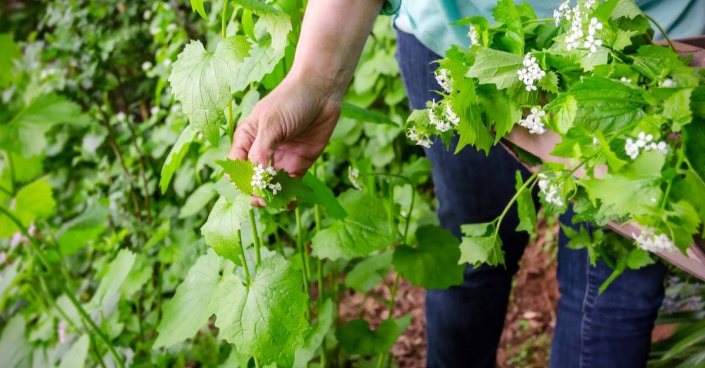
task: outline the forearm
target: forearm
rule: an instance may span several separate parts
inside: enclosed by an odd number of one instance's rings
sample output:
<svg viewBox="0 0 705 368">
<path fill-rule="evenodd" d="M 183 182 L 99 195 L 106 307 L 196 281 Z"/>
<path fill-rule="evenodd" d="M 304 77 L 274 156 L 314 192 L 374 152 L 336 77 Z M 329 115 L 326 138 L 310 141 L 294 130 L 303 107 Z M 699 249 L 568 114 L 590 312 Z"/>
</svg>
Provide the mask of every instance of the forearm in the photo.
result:
<svg viewBox="0 0 705 368">
<path fill-rule="evenodd" d="M 351 80 L 365 43 L 375 19 L 381 8 L 384 0 L 309 0 L 303 22 L 302 29 L 290 76 L 295 79 L 303 79 L 310 83 L 315 83 L 332 98 L 341 99 Z"/>
</svg>

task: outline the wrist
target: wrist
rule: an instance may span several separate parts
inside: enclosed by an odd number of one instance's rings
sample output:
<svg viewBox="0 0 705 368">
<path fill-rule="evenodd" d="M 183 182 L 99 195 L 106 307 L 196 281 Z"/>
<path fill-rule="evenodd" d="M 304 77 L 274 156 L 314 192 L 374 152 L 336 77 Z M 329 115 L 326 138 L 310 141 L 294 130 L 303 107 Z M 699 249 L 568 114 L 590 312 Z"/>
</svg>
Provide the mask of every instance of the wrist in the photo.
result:
<svg viewBox="0 0 705 368">
<path fill-rule="evenodd" d="M 302 85 L 306 86 L 308 90 L 318 94 L 323 98 L 334 100 L 340 102 L 344 95 L 350 81 L 352 72 L 347 72 L 343 67 L 334 67 L 335 63 L 331 63 L 327 65 L 317 65 L 310 63 L 302 65 L 295 62 L 286 79 L 295 85 Z"/>
</svg>

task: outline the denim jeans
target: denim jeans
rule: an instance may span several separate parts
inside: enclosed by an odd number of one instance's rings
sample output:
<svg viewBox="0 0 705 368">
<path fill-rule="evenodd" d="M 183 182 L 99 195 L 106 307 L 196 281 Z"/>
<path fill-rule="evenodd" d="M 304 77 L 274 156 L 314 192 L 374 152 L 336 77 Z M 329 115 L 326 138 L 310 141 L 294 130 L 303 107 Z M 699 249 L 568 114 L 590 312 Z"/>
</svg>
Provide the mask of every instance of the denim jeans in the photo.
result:
<svg viewBox="0 0 705 368">
<path fill-rule="evenodd" d="M 603 294 L 598 295 L 599 286 L 613 271 L 601 261 L 594 267 L 590 266 L 587 251 L 566 249 L 568 239 L 561 233 L 559 243 L 557 275 L 561 294 L 549 365 L 558 368 L 616 368 L 644 367 L 649 351 L 651 331 L 664 295 L 663 281 L 667 267 L 660 263 L 634 271 L 627 271 L 611 284 Z M 427 368 L 495 368 L 496 352 L 505 318 L 512 277 L 518 270 L 518 264 L 528 239 L 527 233 L 514 231 L 519 222 L 514 207 L 504 220 L 500 232 L 506 255 L 506 267 L 466 267 L 463 284 L 444 290 L 428 290 L 426 296 L 427 340 Z M 520 169 L 525 176 L 528 172 L 500 146 L 493 147 L 488 156 L 469 147 L 454 155 L 455 140 L 448 151 L 440 140 L 424 151 L 433 165 L 432 173 L 439 205 L 437 212 L 442 226 L 459 236 L 461 224 L 491 221 L 499 215 L 514 194 L 514 173 Z M 397 57 L 411 108 L 423 109 L 427 101 L 440 98 L 434 91 L 440 90 L 433 74 L 433 61 L 441 58 L 425 47 L 412 35 L 398 31 Z M 570 225 L 570 215 L 563 215 L 560 222 Z"/>
</svg>

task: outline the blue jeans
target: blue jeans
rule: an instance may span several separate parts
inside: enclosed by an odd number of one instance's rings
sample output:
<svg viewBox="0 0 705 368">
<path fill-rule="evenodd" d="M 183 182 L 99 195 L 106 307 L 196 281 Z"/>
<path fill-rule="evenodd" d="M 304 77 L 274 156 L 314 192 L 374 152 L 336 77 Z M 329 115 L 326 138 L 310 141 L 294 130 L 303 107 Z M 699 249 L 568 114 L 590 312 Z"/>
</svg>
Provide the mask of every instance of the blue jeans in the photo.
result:
<svg viewBox="0 0 705 368">
<path fill-rule="evenodd" d="M 650 345 L 650 334 L 664 295 L 663 281 L 667 267 L 660 263 L 635 271 L 627 271 L 611 284 L 602 295 L 598 295 L 599 286 L 613 271 L 601 261 L 591 268 L 586 250 L 571 250 L 564 247 L 569 240 L 561 233 L 559 243 L 557 276 L 561 295 L 549 366 L 557 368 L 608 368 L 612 367 L 629 368 L 645 367 Z M 466 267 L 463 284 L 444 290 L 429 290 L 426 295 L 427 341 L 427 368 L 495 368 L 496 352 L 506 313 L 512 277 L 518 270 L 518 264 L 528 239 L 526 233 L 514 231 L 518 223 L 515 207 L 505 219 L 500 230 L 506 254 L 506 267 Z M 425 153 L 433 165 L 432 173 L 439 203 L 438 214 L 442 226 L 460 237 L 460 224 L 491 221 L 498 216 L 514 194 L 514 173 L 519 169 L 527 176 L 527 171 L 500 146 L 492 148 L 488 156 L 469 147 L 454 155 L 455 141 L 448 151 L 441 142 L 436 142 Z M 440 90 L 433 74 L 433 61 L 441 58 L 421 44 L 414 36 L 398 31 L 397 58 L 411 107 L 423 110 L 427 101 L 439 97 L 433 90 Z M 569 215 L 560 219 L 565 224 L 571 224 Z"/>
</svg>

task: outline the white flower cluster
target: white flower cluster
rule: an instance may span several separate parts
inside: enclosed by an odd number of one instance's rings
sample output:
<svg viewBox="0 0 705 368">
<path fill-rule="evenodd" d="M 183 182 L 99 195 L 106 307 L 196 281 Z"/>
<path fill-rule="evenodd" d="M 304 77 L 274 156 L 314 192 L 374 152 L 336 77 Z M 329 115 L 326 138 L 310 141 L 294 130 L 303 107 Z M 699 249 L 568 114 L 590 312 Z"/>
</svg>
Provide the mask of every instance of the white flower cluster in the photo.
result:
<svg viewBox="0 0 705 368">
<path fill-rule="evenodd" d="M 446 93 L 450 93 L 452 90 L 452 80 L 450 76 L 450 74 L 448 70 L 444 68 L 439 68 L 441 69 L 436 70 L 435 75 L 436 80 Z"/>
<path fill-rule="evenodd" d="M 260 164 L 256 165 L 254 168 L 255 172 L 252 177 L 251 184 L 252 186 L 261 190 L 270 189 L 275 196 L 282 188 L 280 182 L 272 183 L 273 178 L 278 174 L 276 172 L 271 165 L 265 168 Z"/>
<path fill-rule="evenodd" d="M 431 148 L 431 142 L 429 137 L 427 133 L 419 133 L 416 127 L 412 127 L 407 130 L 407 137 L 411 140 L 415 142 L 415 144 L 421 146 L 425 148 Z"/>
<path fill-rule="evenodd" d="M 589 16 L 588 14 L 592 9 L 595 4 L 595 0 L 588 0 L 582 7 L 579 3 L 571 9 L 569 0 L 562 3 L 557 10 L 554 10 L 553 16 L 557 26 L 560 25 L 563 19 L 570 21 L 571 27 L 565 39 L 568 51 L 582 46 L 588 49 L 590 54 L 596 52 L 598 47 L 602 46 L 603 43 L 601 39 L 597 37 L 597 31 L 603 29 L 603 24 L 595 17 L 589 19 L 587 37 L 584 31 L 584 25 L 588 20 Z"/>
<path fill-rule="evenodd" d="M 632 159 L 636 159 L 640 153 L 640 149 L 644 149 L 645 151 L 658 150 L 664 154 L 668 154 L 668 147 L 666 142 L 664 141 L 657 142 L 653 141 L 654 137 L 652 134 L 646 134 L 644 131 L 638 134 L 638 138 L 635 142 L 632 138 L 627 138 L 625 145 L 625 151 Z"/>
<path fill-rule="evenodd" d="M 641 234 L 637 238 L 635 234 L 631 234 L 636 237 L 636 242 L 638 247 L 647 251 L 652 252 L 673 252 L 676 248 L 673 242 L 667 235 L 663 234 L 656 235 L 654 229 L 648 228 L 643 230 Z"/>
<path fill-rule="evenodd" d="M 670 78 L 668 78 L 661 83 L 661 87 L 675 87 L 676 85 L 676 83 Z"/>
<path fill-rule="evenodd" d="M 440 104 L 433 100 L 431 104 L 427 109 L 429 116 L 430 123 L 441 132 L 445 132 L 458 125 L 461 120 L 453 110 L 448 100 L 445 100 Z"/>
<path fill-rule="evenodd" d="M 538 108 L 534 107 L 526 118 L 520 120 L 520 125 L 525 128 L 529 129 L 529 133 L 534 134 L 542 134 L 546 131 L 542 120 L 546 113 Z"/>
<path fill-rule="evenodd" d="M 469 28 L 468 36 L 471 40 L 472 45 L 475 45 L 480 44 L 479 39 L 479 33 L 476 25 L 471 24 Z"/>
<path fill-rule="evenodd" d="M 360 182 L 359 181 L 359 171 L 358 169 L 351 166 L 349 166 L 348 171 L 348 177 L 353 187 L 358 190 L 362 190 L 362 186 Z"/>
<path fill-rule="evenodd" d="M 562 184 L 552 183 L 550 179 L 544 174 L 539 174 L 538 177 L 539 179 L 538 184 L 541 191 L 545 195 L 545 199 L 547 203 L 551 203 L 557 206 L 561 207 L 565 204 L 562 198 L 561 199 Z"/>
<path fill-rule="evenodd" d="M 517 71 L 519 78 L 526 86 L 526 90 L 529 91 L 536 90 L 535 81 L 541 80 L 547 73 L 541 69 L 537 62 L 536 58 L 532 56 L 530 52 L 525 55 L 523 62 L 524 68 Z"/>
</svg>

